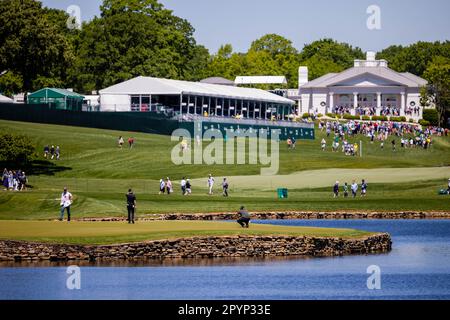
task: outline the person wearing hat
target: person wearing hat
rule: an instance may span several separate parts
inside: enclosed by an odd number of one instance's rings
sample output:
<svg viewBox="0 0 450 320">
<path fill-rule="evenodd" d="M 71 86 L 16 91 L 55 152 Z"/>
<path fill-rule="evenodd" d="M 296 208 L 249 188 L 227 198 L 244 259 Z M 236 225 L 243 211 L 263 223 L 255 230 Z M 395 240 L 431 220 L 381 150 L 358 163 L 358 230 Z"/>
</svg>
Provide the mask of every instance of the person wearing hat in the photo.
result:
<svg viewBox="0 0 450 320">
<path fill-rule="evenodd" d="M 63 221 L 64 217 L 64 213 L 66 209 L 67 210 L 68 220 L 69 223 L 71 219 L 70 207 L 72 203 L 72 194 L 68 191 L 67 187 L 64 187 L 63 193 L 61 195 L 60 208 L 61 208 L 60 212 L 60 216 L 59 220 L 62 221 Z"/>
<path fill-rule="evenodd" d="M 244 228 L 249 228 L 250 216 L 249 212 L 246 210 L 244 206 L 241 206 L 239 213 L 238 211 L 239 219 L 236 221 Z"/>
</svg>

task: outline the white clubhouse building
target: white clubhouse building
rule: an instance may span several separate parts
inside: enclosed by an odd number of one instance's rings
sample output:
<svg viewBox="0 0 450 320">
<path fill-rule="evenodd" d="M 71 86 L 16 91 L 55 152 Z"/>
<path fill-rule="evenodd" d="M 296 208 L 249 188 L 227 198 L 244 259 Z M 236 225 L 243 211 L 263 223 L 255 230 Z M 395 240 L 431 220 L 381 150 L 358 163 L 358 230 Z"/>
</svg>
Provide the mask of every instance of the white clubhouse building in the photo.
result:
<svg viewBox="0 0 450 320">
<path fill-rule="evenodd" d="M 420 89 L 427 84 L 426 80 L 410 73 L 399 73 L 389 68 L 387 60 L 375 60 L 375 52 L 367 52 L 367 60 L 355 60 L 354 67 L 339 73 L 330 73 L 308 82 L 308 69 L 300 66 L 299 73 L 299 113 L 319 113 L 323 114 L 332 113 L 359 115 L 372 115 L 405 116 L 417 120 L 422 118 L 422 108 L 420 104 Z"/>
</svg>

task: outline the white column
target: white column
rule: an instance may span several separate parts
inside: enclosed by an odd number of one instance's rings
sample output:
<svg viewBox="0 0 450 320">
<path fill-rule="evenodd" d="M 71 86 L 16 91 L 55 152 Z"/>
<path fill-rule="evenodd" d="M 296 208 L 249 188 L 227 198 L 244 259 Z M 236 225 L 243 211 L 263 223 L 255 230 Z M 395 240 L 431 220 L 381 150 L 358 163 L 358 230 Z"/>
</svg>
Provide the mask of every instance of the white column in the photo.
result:
<svg viewBox="0 0 450 320">
<path fill-rule="evenodd" d="M 405 115 L 406 101 L 405 102 L 406 96 L 405 92 L 401 92 L 401 103 L 400 116 L 401 116 Z"/>
<path fill-rule="evenodd" d="M 334 92 L 330 92 L 329 95 L 329 108 L 328 112 L 332 112 L 333 112 L 334 106 Z M 327 113 L 326 109 L 324 113 L 325 114 Z"/>
<path fill-rule="evenodd" d="M 356 115 L 356 109 L 358 106 L 358 93 L 356 92 L 353 93 L 354 97 L 354 108 L 353 115 Z"/>
<path fill-rule="evenodd" d="M 380 92 L 377 92 L 377 110 L 378 112 L 381 108 L 382 107 L 381 103 L 382 97 Z"/>
</svg>

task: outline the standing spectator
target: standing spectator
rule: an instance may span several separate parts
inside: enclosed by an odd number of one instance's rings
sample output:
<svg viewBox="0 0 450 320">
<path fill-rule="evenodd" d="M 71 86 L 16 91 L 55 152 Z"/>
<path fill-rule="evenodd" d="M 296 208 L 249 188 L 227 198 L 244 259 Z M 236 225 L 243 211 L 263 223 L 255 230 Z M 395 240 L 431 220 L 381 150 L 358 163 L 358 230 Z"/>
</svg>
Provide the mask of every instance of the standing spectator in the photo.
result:
<svg viewBox="0 0 450 320">
<path fill-rule="evenodd" d="M 362 180 L 361 189 L 361 196 L 364 197 L 366 196 L 367 189 L 367 185 L 364 179 Z"/>
<path fill-rule="evenodd" d="M 223 195 L 224 197 L 228 197 L 228 189 L 229 185 L 226 178 L 224 178 L 223 181 L 222 185 L 223 191 Z"/>
<path fill-rule="evenodd" d="M 358 189 L 358 185 L 355 181 L 354 179 L 353 182 L 351 186 L 351 189 L 353 198 L 355 198 L 357 194 Z"/>
<path fill-rule="evenodd" d="M 291 144 L 291 148 L 293 149 L 296 149 L 296 140 L 293 136 L 291 139 L 292 146 Z"/>
<path fill-rule="evenodd" d="M 291 149 L 292 147 L 292 141 L 289 137 L 287 140 L 287 145 L 288 149 Z"/>
<path fill-rule="evenodd" d="M 60 148 L 61 147 L 57 146 L 55 151 L 56 155 L 56 160 L 59 160 L 60 158 Z"/>
<path fill-rule="evenodd" d="M 46 160 L 48 156 L 50 151 L 49 145 L 45 145 L 47 146 L 44 146 L 44 157 Z"/>
<path fill-rule="evenodd" d="M 213 194 L 214 179 L 212 176 L 212 174 L 209 174 L 208 181 L 207 180 L 208 190 L 208 194 L 211 195 Z"/>
<path fill-rule="evenodd" d="M 129 189 L 127 195 L 126 193 L 127 204 L 128 220 L 127 218 L 128 224 L 135 224 L 135 217 L 136 201 L 136 197 L 132 190 L 133 189 Z"/>
<path fill-rule="evenodd" d="M 185 195 L 186 193 L 186 181 L 185 177 L 183 177 L 180 183 L 181 187 L 182 195 Z"/>
<path fill-rule="evenodd" d="M 333 187 L 334 198 L 337 198 L 339 195 L 339 181 L 336 181 L 336 182 Z"/>
<path fill-rule="evenodd" d="M 166 185 L 164 179 L 160 179 L 160 189 L 159 194 L 163 194 L 165 193 L 165 189 Z"/>
<path fill-rule="evenodd" d="M 25 191 L 27 188 L 28 178 L 27 180 L 26 173 L 24 172 L 22 172 L 20 178 L 20 191 Z"/>
<path fill-rule="evenodd" d="M 124 140 L 122 136 L 119 136 L 118 140 L 118 144 L 119 148 L 123 149 L 121 148 L 123 148 Z"/>
<path fill-rule="evenodd" d="M 72 202 L 72 195 L 68 190 L 65 186 L 63 192 L 61 196 L 60 207 L 61 207 L 60 214 L 60 221 L 63 221 L 64 215 L 64 211 L 67 210 L 68 220 L 69 223 L 71 219 L 71 216 L 70 209 Z"/>
<path fill-rule="evenodd" d="M 244 206 L 241 206 L 240 210 L 237 214 L 241 217 L 236 221 L 244 228 L 249 228 L 250 216 L 249 212 L 246 210 Z"/>
<path fill-rule="evenodd" d="M 8 170 L 5 168 L 2 175 L 2 184 L 4 188 L 5 191 L 7 191 L 9 186 L 8 183 Z"/>
<path fill-rule="evenodd" d="M 135 141 L 133 137 L 130 137 L 128 140 L 129 148 L 131 149 L 133 148 L 134 144 Z"/>
<path fill-rule="evenodd" d="M 395 151 L 396 151 L 396 142 L 394 138 L 391 143 L 392 145 L 392 150 Z"/>
<path fill-rule="evenodd" d="M 51 160 L 53 160 L 55 155 L 55 148 L 53 144 L 50 149 Z"/>
<path fill-rule="evenodd" d="M 321 145 L 322 151 L 325 151 L 326 145 L 326 140 L 323 138 L 321 142 Z"/>
</svg>

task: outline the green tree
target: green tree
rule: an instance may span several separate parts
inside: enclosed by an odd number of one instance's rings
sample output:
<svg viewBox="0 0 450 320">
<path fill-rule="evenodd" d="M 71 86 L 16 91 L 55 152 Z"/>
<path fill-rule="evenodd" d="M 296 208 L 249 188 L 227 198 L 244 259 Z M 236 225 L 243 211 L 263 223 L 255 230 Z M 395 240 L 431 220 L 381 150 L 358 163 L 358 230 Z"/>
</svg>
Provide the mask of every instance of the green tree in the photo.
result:
<svg viewBox="0 0 450 320">
<path fill-rule="evenodd" d="M 435 105 L 439 116 L 439 125 L 445 125 L 446 115 L 450 110 L 450 59 L 445 57 L 435 57 L 429 65 L 424 73 L 424 77 L 430 82 L 422 94 L 426 96 L 424 97 Z"/>
<path fill-rule="evenodd" d="M 12 92 L 23 91 L 31 91 L 38 89 L 37 85 L 44 79 L 50 79 L 58 83 L 65 83 L 67 76 L 67 72 L 73 60 L 72 49 L 70 43 L 61 27 L 62 21 L 67 15 L 58 13 L 54 10 L 44 9 L 40 1 L 28 0 L 2 0 L 0 4 L 0 70 L 7 70 L 15 74 L 15 80 L 7 83 L 3 90 Z M 38 78 L 42 80 L 36 82 Z"/>
<path fill-rule="evenodd" d="M 22 165 L 27 163 L 31 161 L 35 153 L 35 149 L 33 144 L 30 138 L 24 135 L 15 135 L 8 133 L 0 133 L 0 161 L 17 165 Z"/>
<path fill-rule="evenodd" d="M 77 61 L 73 70 L 73 78 L 77 89 L 82 92 L 87 92 L 101 89 L 114 84 L 140 75 L 189 80 L 197 80 L 202 74 L 201 70 L 207 63 L 208 55 L 205 48 L 197 45 L 193 36 L 194 30 L 187 21 L 173 15 L 171 11 L 164 9 L 163 5 L 154 0 L 105 0 L 101 8 L 101 17 L 94 18 L 91 22 L 84 24 L 79 38 L 76 42 Z"/>
</svg>

